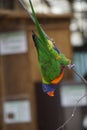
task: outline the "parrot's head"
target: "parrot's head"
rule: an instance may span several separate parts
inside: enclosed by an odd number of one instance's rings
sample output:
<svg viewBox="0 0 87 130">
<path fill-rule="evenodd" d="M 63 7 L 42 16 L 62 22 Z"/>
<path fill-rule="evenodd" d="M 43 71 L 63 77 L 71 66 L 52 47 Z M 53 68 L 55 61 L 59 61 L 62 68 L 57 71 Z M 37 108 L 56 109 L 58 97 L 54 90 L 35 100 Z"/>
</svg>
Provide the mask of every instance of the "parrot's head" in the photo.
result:
<svg viewBox="0 0 87 130">
<path fill-rule="evenodd" d="M 49 96 L 53 97 L 56 89 L 58 85 L 56 84 L 57 85 L 49 84 L 42 83 L 42 88 L 43 92 L 44 92 Z"/>
<path fill-rule="evenodd" d="M 43 91 L 49 95 L 49 96 L 53 97 L 56 89 L 58 85 L 58 83 L 62 80 L 64 73 L 64 69 L 63 69 L 58 77 L 51 81 L 51 83 L 47 82 L 43 77 L 42 80 L 42 87 Z"/>
</svg>

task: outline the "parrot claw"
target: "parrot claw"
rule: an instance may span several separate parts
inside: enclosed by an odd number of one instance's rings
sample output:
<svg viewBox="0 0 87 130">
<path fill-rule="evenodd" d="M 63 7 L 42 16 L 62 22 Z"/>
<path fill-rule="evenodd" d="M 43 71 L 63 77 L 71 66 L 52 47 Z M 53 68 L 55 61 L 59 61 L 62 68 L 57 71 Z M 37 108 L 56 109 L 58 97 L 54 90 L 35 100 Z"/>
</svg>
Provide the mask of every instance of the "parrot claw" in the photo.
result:
<svg viewBox="0 0 87 130">
<path fill-rule="evenodd" d="M 68 68 L 71 69 L 75 67 L 75 64 L 71 64 L 67 65 Z"/>
</svg>

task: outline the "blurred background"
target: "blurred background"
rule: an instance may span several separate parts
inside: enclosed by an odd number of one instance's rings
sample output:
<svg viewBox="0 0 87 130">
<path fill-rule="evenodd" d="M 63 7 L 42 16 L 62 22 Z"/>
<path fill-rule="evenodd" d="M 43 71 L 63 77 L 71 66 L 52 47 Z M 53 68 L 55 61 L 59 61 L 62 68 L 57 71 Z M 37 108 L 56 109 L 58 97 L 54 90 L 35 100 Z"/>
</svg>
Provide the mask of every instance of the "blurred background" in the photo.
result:
<svg viewBox="0 0 87 130">
<path fill-rule="evenodd" d="M 0 0 L 0 130 L 55 130 L 65 122 L 71 115 L 74 107 L 79 98 L 84 95 L 87 91 L 87 87 L 81 79 L 71 70 L 66 69 L 63 80 L 61 82 L 58 86 L 55 92 L 55 97 L 50 97 L 42 92 L 41 83 L 41 77 L 38 65 L 37 58 L 37 54 L 33 43 L 32 36 L 32 30 L 36 31 L 35 26 L 30 18 L 18 1 L 19 0 Z M 58 47 L 67 57 L 71 59 L 76 66 L 76 70 L 87 80 L 87 0 L 32 0 L 35 10 L 36 14 L 41 25 L 46 32 L 48 36 L 54 39 L 55 43 Z M 66 130 L 87 130 L 87 97 L 85 96 L 77 106 L 77 110 L 74 117 L 64 128 Z M 31 11 L 29 5 L 28 0 L 23 0 L 26 7 Z"/>
</svg>

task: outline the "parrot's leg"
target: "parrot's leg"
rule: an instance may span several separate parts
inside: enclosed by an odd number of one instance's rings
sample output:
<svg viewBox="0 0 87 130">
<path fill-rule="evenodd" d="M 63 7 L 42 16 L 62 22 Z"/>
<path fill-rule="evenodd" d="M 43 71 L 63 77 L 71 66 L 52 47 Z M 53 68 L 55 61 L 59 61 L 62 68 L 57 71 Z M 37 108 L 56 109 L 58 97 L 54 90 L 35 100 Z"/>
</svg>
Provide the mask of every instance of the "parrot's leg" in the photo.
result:
<svg viewBox="0 0 87 130">
<path fill-rule="evenodd" d="M 59 130 L 62 129 L 63 130 L 66 125 L 72 120 L 75 115 L 77 108 L 77 107 L 79 103 L 83 98 L 87 96 L 87 93 L 86 93 L 78 99 L 76 105 L 75 105 L 71 115 L 60 127 L 55 130 Z M 70 64 L 66 66 L 68 67 L 68 68 L 73 70 L 74 73 L 78 76 L 79 76 L 79 77 L 87 86 L 87 82 L 83 76 L 79 73 L 77 71 L 75 68 L 75 64 Z"/>
<path fill-rule="evenodd" d="M 87 82 L 83 76 L 78 72 L 77 71 L 75 68 L 75 64 L 69 64 L 67 67 L 70 69 L 72 69 L 74 73 L 78 76 L 79 76 L 79 77 L 87 86 Z"/>
</svg>

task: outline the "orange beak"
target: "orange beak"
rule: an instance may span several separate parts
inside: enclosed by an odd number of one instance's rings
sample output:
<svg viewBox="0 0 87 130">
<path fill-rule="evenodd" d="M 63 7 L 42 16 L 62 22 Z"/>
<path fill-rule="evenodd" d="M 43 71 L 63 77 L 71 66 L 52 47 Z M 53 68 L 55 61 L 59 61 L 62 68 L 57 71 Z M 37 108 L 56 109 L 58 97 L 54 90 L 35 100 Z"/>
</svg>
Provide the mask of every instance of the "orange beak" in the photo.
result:
<svg viewBox="0 0 87 130">
<path fill-rule="evenodd" d="M 54 91 L 49 91 L 51 92 L 47 92 L 48 95 L 52 97 L 53 95 L 54 97 Z"/>
</svg>

